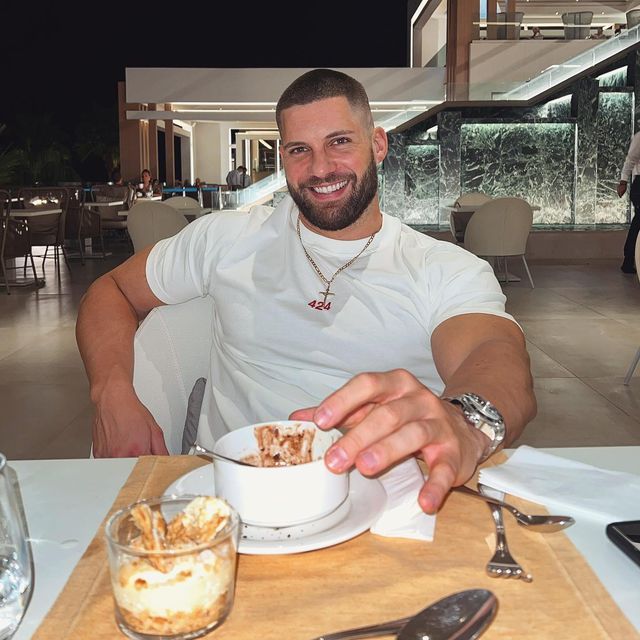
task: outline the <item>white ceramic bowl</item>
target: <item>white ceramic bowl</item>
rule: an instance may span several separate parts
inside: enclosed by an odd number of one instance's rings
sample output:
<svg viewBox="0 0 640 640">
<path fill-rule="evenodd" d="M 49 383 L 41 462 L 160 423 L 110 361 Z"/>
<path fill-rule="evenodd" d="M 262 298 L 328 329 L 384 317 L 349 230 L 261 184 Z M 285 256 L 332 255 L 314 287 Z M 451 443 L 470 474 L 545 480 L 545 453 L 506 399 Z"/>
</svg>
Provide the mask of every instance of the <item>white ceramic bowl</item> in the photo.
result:
<svg viewBox="0 0 640 640">
<path fill-rule="evenodd" d="M 336 509 L 347 497 L 349 489 L 348 474 L 334 474 L 326 468 L 323 458 L 325 451 L 342 435 L 336 430 L 326 432 L 319 429 L 311 422 L 289 421 L 271 421 L 240 428 L 225 435 L 217 441 L 213 451 L 234 459 L 242 459 L 259 451 L 254 429 L 266 425 L 294 426 L 315 431 L 313 443 L 313 462 L 291 466 L 265 467 L 254 467 L 214 460 L 215 493 L 226 500 L 238 511 L 244 523 L 265 527 L 279 527 L 295 525 L 321 518 Z"/>
</svg>

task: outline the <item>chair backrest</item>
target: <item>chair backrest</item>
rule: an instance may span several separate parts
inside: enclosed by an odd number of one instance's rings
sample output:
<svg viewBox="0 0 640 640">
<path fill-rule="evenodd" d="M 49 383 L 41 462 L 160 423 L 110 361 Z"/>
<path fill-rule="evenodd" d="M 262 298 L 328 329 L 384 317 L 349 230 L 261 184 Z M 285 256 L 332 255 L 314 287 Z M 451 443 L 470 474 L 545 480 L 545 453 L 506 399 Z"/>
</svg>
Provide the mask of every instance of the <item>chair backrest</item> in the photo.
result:
<svg viewBox="0 0 640 640">
<path fill-rule="evenodd" d="M 4 190 L 0 190 L 0 260 L 16 258 L 28 255 L 31 250 L 31 240 L 29 230 L 29 226 L 25 222 L 18 219 L 11 218 L 11 195 L 9 191 Z"/>
<path fill-rule="evenodd" d="M 458 206 L 479 206 L 484 204 L 492 199 L 492 198 L 483 192 L 479 191 L 473 191 L 475 192 L 470 192 L 460 195 L 454 203 Z"/>
<path fill-rule="evenodd" d="M 626 24 L 627 28 L 632 28 L 640 24 L 640 10 L 631 10 L 626 13 Z"/>
<path fill-rule="evenodd" d="M 145 247 L 154 244 L 160 240 L 174 235 L 187 226 L 188 222 L 183 214 L 163 202 L 155 201 L 146 201 L 142 198 L 130 209 L 127 220 L 127 228 L 136 252 Z"/>
<path fill-rule="evenodd" d="M 177 210 L 184 209 L 188 209 L 192 210 L 197 209 L 202 209 L 202 208 L 198 201 L 192 198 L 188 197 L 184 197 L 180 195 L 176 195 L 163 201 L 163 204 L 170 206 Z"/>
<path fill-rule="evenodd" d="M 22 201 L 24 208 L 43 207 L 47 208 L 50 203 L 51 208 L 61 209 L 61 213 L 35 217 L 31 219 L 29 224 L 32 241 L 34 245 L 45 245 L 62 244 L 64 240 L 66 219 L 70 196 L 68 188 L 60 187 L 33 187 L 20 189 L 18 196 Z"/>
<path fill-rule="evenodd" d="M 211 328 L 213 311 L 213 300 L 207 296 L 180 304 L 163 306 L 152 310 L 141 324 L 134 338 L 134 368 L 133 385 L 140 400 L 149 410 L 163 431 L 168 451 L 173 454 L 180 454 L 189 396 L 196 380 L 201 377 L 207 378 L 212 340 Z"/>
<path fill-rule="evenodd" d="M 472 216 L 465 231 L 464 244 L 465 248 L 476 255 L 485 257 L 494 256 L 525 255 L 527 239 L 533 222 L 533 212 L 530 205 L 525 200 L 518 198 L 498 198 L 484 204 Z"/>
</svg>

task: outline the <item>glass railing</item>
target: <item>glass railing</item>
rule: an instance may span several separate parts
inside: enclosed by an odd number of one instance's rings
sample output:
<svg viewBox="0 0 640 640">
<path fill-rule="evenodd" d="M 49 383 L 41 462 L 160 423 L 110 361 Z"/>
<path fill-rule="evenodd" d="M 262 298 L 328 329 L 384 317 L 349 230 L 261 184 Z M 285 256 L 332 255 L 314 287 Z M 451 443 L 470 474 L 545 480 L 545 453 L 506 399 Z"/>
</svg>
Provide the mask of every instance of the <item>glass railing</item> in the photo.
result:
<svg viewBox="0 0 640 640">
<path fill-rule="evenodd" d="M 539 75 L 512 89 L 502 93 L 498 91 L 494 92 L 491 99 L 496 100 L 529 100 L 542 93 L 572 78 L 579 72 L 593 67 L 618 54 L 625 52 L 640 43 L 640 25 L 623 32 L 566 61 L 560 64 L 554 65 L 543 71 Z"/>
<path fill-rule="evenodd" d="M 286 181 L 284 171 L 280 170 L 241 190 L 223 192 L 223 198 L 224 208 L 239 209 L 247 209 L 256 204 L 261 204 L 269 200 L 274 192 L 282 188 L 286 185 Z"/>
</svg>

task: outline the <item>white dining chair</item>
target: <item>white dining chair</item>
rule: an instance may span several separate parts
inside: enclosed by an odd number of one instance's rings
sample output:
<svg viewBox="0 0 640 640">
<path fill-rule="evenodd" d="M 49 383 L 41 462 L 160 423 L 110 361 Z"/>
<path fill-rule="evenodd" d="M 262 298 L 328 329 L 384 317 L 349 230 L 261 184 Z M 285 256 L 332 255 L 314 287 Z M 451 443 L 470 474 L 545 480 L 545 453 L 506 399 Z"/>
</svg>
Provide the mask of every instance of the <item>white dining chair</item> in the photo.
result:
<svg viewBox="0 0 640 640">
<path fill-rule="evenodd" d="M 525 256 L 527 242 L 533 219 L 533 212 L 531 207 L 524 199 L 511 197 L 495 199 L 485 203 L 477 209 L 471 218 L 465 230 L 464 243 L 465 248 L 476 255 L 485 258 L 503 258 L 504 264 L 505 281 L 508 281 L 507 264 L 507 257 L 521 256 L 532 289 L 534 284 Z"/>
<path fill-rule="evenodd" d="M 141 199 L 129 210 L 127 221 L 128 231 L 132 241 L 135 252 L 160 240 L 174 235 L 188 225 L 188 221 L 182 213 L 163 202 Z"/>
<path fill-rule="evenodd" d="M 198 201 L 192 198 L 188 197 L 184 197 L 180 195 L 176 195 L 163 201 L 163 204 L 170 206 L 178 211 L 183 209 L 194 210 L 202 210 L 203 208 Z"/>
<path fill-rule="evenodd" d="M 202 378 L 207 379 L 212 339 L 211 325 L 213 313 L 213 302 L 209 295 L 180 304 L 157 307 L 150 312 L 137 330 L 134 340 L 134 368 L 133 385 L 139 399 L 147 408 L 163 431 L 165 442 L 170 454 L 181 454 L 183 435 L 185 430 L 196 381 Z M 189 418 L 195 421 L 194 432 L 197 426 L 204 387 L 194 409 L 196 415 Z"/>
<path fill-rule="evenodd" d="M 460 212 L 451 209 L 449 218 L 450 224 L 450 230 L 457 243 L 463 243 L 465 230 L 469 220 L 473 214 L 473 211 Z M 454 207 L 478 207 L 493 199 L 485 193 L 480 191 L 474 191 L 460 195 L 454 203 Z"/>
<path fill-rule="evenodd" d="M 634 373 L 637 366 L 640 361 L 640 347 L 639 347 L 629 368 L 625 377 L 624 381 L 624 385 L 628 386 Z M 636 240 L 635 251 L 635 263 L 637 274 L 637 276 L 640 280 L 640 234 Z"/>
</svg>

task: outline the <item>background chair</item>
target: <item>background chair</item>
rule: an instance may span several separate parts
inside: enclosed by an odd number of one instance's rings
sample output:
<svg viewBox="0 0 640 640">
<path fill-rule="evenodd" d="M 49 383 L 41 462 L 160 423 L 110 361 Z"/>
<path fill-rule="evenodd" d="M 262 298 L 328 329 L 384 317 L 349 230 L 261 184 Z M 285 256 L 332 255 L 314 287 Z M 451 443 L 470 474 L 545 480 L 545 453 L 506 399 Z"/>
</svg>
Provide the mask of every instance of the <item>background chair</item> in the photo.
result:
<svg viewBox="0 0 640 640">
<path fill-rule="evenodd" d="M 130 209 L 128 217 L 128 231 L 132 241 L 135 252 L 160 240 L 174 235 L 188 224 L 185 216 L 171 206 L 159 201 L 145 201 L 141 199 Z"/>
<path fill-rule="evenodd" d="M 190 216 L 197 218 L 202 215 L 203 208 L 198 201 L 193 198 L 177 195 L 163 201 L 163 204 L 170 206 L 178 211 L 188 211 Z"/>
<path fill-rule="evenodd" d="M 640 361 L 640 348 L 638 348 L 633 360 L 625 377 L 624 381 L 624 385 L 629 385 L 632 377 L 637 366 Z M 636 242 L 635 249 L 635 264 L 638 278 L 640 279 L 640 235 L 639 235 Z"/>
<path fill-rule="evenodd" d="M 58 276 L 60 279 L 60 253 L 62 253 L 67 268 L 71 271 L 64 243 L 66 218 L 69 201 L 69 193 L 66 188 L 52 187 L 38 187 L 21 189 L 17 197 L 21 198 L 25 209 L 36 208 L 40 207 L 61 209 L 60 213 L 30 217 L 28 223 L 32 246 L 45 246 L 45 253 L 33 257 L 42 257 L 42 268 L 44 272 L 45 259 L 50 258 L 54 260 Z M 53 247 L 53 256 L 48 255 L 49 247 Z"/>
<path fill-rule="evenodd" d="M 498 198 L 482 205 L 472 216 L 466 228 L 464 239 L 464 245 L 466 249 L 478 256 L 488 258 L 495 257 L 504 259 L 505 280 L 507 280 L 507 257 L 514 256 L 520 256 L 524 264 L 532 289 L 534 285 L 525 255 L 527 240 L 532 225 L 533 213 L 531 207 L 525 200 L 518 198 Z"/>
<path fill-rule="evenodd" d="M 579 12 L 569 12 L 561 14 L 564 27 L 564 34 L 565 40 L 582 39 L 588 38 L 590 34 L 590 26 L 592 22 L 593 12 L 589 11 L 583 11 Z"/>
<path fill-rule="evenodd" d="M 500 40 L 520 40 L 521 24 L 524 16 L 524 12 L 504 12 L 496 14 L 496 22 L 499 23 L 496 30 L 496 38 Z"/>
<path fill-rule="evenodd" d="M 11 294 L 7 272 L 11 269 L 18 269 L 17 265 L 7 266 L 6 261 L 23 257 L 30 260 L 36 286 L 38 285 L 38 280 L 32 253 L 29 228 L 26 222 L 11 217 L 11 194 L 3 189 L 0 193 L 0 267 L 2 271 L 2 275 L 7 294 Z"/>
<path fill-rule="evenodd" d="M 474 211 L 450 211 L 450 226 L 451 232 L 457 242 L 461 244 L 464 240 L 464 235 L 466 227 Z M 477 191 L 473 192 L 469 192 L 458 197 L 454 204 L 457 207 L 468 206 L 479 207 L 493 198 L 483 192 Z"/>
</svg>

